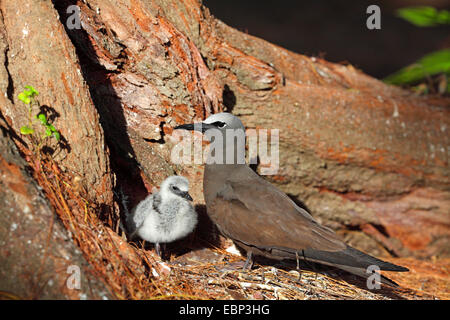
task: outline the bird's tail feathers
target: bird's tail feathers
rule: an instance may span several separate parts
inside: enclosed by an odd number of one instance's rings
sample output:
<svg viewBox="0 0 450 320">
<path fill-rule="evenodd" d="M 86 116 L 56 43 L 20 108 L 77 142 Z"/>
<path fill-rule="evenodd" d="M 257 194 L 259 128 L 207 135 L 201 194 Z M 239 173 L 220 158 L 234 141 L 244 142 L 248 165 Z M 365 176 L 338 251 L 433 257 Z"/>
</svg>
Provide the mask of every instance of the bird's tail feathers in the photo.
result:
<svg viewBox="0 0 450 320">
<path fill-rule="evenodd" d="M 367 279 L 367 285 L 369 289 L 375 289 L 377 284 L 383 284 L 388 285 L 392 287 L 399 287 L 399 285 L 390 279 L 384 276 L 376 271 L 373 272 L 375 273 L 369 273 L 364 269 L 347 266 L 338 265 L 334 265 L 338 268 L 348 272 Z M 373 286 L 374 287 L 369 287 L 369 286 Z"/>
<path fill-rule="evenodd" d="M 295 252 L 295 250 L 289 249 L 284 249 L 284 254 L 289 253 L 284 257 L 291 259 L 297 259 L 333 266 L 367 279 L 372 274 L 376 273 L 379 275 L 372 278 L 376 283 L 382 283 L 394 287 L 398 286 L 395 282 L 378 273 L 379 270 L 403 272 L 410 270 L 407 268 L 390 263 L 371 256 L 349 246 L 348 246 L 343 250 L 334 252 L 311 249 L 307 249 Z"/>
<path fill-rule="evenodd" d="M 381 270 L 402 272 L 409 271 L 407 268 L 400 266 L 381 260 L 349 246 L 347 246 L 344 250 L 332 252 L 312 249 L 308 249 L 304 250 L 304 257 L 324 262 L 334 263 L 333 264 L 365 269 L 372 265 L 376 266 Z"/>
</svg>

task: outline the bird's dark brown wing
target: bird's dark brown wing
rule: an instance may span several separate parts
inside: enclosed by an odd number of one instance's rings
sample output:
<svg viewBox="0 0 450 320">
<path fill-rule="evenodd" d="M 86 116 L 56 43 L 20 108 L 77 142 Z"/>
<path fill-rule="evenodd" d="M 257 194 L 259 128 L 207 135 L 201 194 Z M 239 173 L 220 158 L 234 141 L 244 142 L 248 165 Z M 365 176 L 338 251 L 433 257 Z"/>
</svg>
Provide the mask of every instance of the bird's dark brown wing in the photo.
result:
<svg viewBox="0 0 450 320">
<path fill-rule="evenodd" d="M 303 209 L 299 207 L 285 194 L 255 174 L 248 174 L 233 180 L 231 176 L 219 191 L 214 199 L 207 204 L 208 212 L 224 234 L 232 238 L 253 246 L 269 248 L 290 248 L 295 250 L 312 249 L 327 251 L 341 251 L 347 247 L 333 231 L 320 225 Z"/>
</svg>

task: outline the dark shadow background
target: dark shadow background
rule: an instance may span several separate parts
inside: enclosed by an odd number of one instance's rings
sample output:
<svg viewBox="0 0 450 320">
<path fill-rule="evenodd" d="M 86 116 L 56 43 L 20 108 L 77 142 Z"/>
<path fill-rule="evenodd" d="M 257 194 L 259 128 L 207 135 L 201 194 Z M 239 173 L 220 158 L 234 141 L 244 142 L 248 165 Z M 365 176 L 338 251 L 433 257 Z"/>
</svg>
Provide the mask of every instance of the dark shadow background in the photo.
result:
<svg viewBox="0 0 450 320">
<path fill-rule="evenodd" d="M 290 0 L 204 0 L 203 2 L 213 15 L 232 27 L 301 54 L 321 57 L 332 62 L 347 62 L 368 74 L 378 78 L 382 78 L 419 59 L 427 53 L 450 46 L 449 27 L 419 28 L 394 15 L 397 8 L 421 5 L 433 6 L 439 9 L 450 9 L 450 0 L 390 0 L 376 1 L 320 0 L 312 1 Z M 370 4 L 377 4 L 381 10 L 381 30 L 368 30 L 365 22 L 369 16 L 365 11 Z"/>
</svg>

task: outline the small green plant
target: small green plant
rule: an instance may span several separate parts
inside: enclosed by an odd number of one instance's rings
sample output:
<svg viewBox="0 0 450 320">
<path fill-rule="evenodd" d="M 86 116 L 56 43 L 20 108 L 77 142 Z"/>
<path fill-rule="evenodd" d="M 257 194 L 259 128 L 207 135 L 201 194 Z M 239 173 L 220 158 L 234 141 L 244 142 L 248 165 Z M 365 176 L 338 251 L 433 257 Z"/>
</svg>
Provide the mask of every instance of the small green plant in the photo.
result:
<svg viewBox="0 0 450 320">
<path fill-rule="evenodd" d="M 450 24 L 450 11 L 444 10 L 439 11 L 433 7 L 425 6 L 419 6 L 417 7 L 412 7 L 402 8 L 397 10 L 397 15 L 407 21 L 417 26 L 422 27 L 429 27 L 441 25 L 446 25 Z"/>
<path fill-rule="evenodd" d="M 37 99 L 39 92 L 33 87 L 27 84 L 24 91 L 18 94 L 18 99 L 28 106 L 28 125 L 23 125 L 20 129 L 21 134 L 26 135 L 31 135 L 33 144 L 35 147 L 35 151 L 40 151 L 47 139 L 53 136 L 57 140 L 55 141 L 60 141 L 61 137 L 60 134 L 52 124 L 48 122 L 48 120 L 45 114 L 41 112 L 37 113 L 33 118 L 33 110 L 36 106 L 40 111 L 40 105 Z M 39 134 L 33 123 L 36 120 L 38 120 L 42 128 L 44 128 L 40 130 L 44 133 Z"/>
<path fill-rule="evenodd" d="M 404 84 L 411 84 L 416 83 L 431 76 L 439 74 L 444 74 L 448 79 L 450 76 L 450 49 L 444 49 L 426 55 L 413 64 L 403 68 L 397 72 L 385 78 L 384 81 L 391 84 L 401 85 Z M 450 92 L 450 83 L 448 83 L 445 91 Z"/>
<path fill-rule="evenodd" d="M 423 57 L 411 65 L 405 67 L 384 79 L 386 83 L 397 85 L 412 85 L 420 83 L 416 88 L 422 90 L 425 81 L 431 86 L 426 86 L 426 93 L 429 87 L 433 87 L 433 83 L 432 76 L 439 81 L 438 90 L 441 94 L 445 92 L 450 93 L 450 49 L 443 49 L 428 54 Z M 446 25 L 450 25 L 450 12 L 446 10 L 439 11 L 432 7 L 424 6 L 419 7 L 411 7 L 399 9 L 396 14 L 403 19 L 419 27 L 429 27 Z"/>
</svg>

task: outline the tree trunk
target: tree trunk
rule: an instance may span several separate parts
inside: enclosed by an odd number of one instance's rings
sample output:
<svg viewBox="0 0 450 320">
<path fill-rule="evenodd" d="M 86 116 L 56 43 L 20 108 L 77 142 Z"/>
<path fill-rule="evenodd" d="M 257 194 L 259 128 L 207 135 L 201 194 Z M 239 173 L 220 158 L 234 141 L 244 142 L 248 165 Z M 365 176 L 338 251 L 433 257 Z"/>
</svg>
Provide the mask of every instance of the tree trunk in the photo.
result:
<svg viewBox="0 0 450 320">
<path fill-rule="evenodd" d="M 0 299 L 10 298 L 33 299 L 99 299 L 112 298 L 111 294 L 104 284 L 95 277 L 93 268 L 83 257 L 80 251 L 71 240 L 65 228 L 57 221 L 53 211 L 35 182 L 28 174 L 26 168 L 26 163 L 20 156 L 10 137 L 6 132 L 7 125 L 0 117 L 0 174 L 2 178 L 0 182 L 0 232 L 1 236 L 0 253 Z"/>
<path fill-rule="evenodd" d="M 266 177 L 295 200 L 303 203 L 320 222 L 340 232 L 349 244 L 378 256 L 449 257 L 450 215 L 450 172 L 448 164 L 450 151 L 450 99 L 430 96 L 420 97 L 372 78 L 353 68 L 297 54 L 233 29 L 218 20 L 197 0 L 112 0 L 60 1 L 2 0 L 0 4 L 0 88 L 0 110 L 15 141 L 24 154 L 31 157 L 26 137 L 20 135 L 20 127 L 27 122 L 27 107 L 16 97 L 25 85 L 32 85 L 40 92 L 39 103 L 56 111 L 55 125 L 69 146 L 52 159 L 86 198 L 102 222 L 117 233 L 119 217 L 112 190 L 119 187 L 130 196 L 130 205 L 135 204 L 170 174 L 177 173 L 189 177 L 197 204 L 202 205 L 202 165 L 182 166 L 173 164 L 169 158 L 173 143 L 169 137 L 176 125 L 203 119 L 213 112 L 228 111 L 239 116 L 247 128 L 280 129 L 280 169 L 276 175 Z M 81 29 L 69 29 L 67 22 L 72 16 L 66 10 L 71 4 L 80 7 Z M 71 232 L 81 232 L 70 229 L 68 220 L 62 219 Z"/>
</svg>

